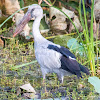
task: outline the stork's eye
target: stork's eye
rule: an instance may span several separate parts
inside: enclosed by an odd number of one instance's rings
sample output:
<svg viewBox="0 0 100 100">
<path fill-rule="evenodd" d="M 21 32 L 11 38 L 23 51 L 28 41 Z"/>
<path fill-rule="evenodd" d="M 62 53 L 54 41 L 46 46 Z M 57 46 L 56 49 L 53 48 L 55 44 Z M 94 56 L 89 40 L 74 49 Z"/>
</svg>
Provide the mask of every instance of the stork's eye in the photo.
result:
<svg viewBox="0 0 100 100">
<path fill-rule="evenodd" d="M 32 12 L 36 9 L 32 9 L 31 12 Z"/>
<path fill-rule="evenodd" d="M 31 12 L 31 16 L 33 19 L 33 11 L 36 9 L 32 9 Z"/>
</svg>

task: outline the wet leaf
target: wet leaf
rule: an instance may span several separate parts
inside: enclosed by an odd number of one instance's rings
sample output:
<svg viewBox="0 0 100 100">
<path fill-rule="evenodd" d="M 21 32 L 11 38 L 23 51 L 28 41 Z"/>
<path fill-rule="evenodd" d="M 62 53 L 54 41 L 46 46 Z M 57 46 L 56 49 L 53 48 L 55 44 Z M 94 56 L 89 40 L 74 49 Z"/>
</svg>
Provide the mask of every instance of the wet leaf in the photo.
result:
<svg viewBox="0 0 100 100">
<path fill-rule="evenodd" d="M 36 93 L 36 92 L 33 87 L 32 87 L 30 83 L 26 84 L 25 84 L 21 86 L 20 87 L 20 88 L 26 90 L 27 92 L 31 92 Z"/>
<path fill-rule="evenodd" d="M 66 17 L 62 12 L 57 9 L 53 7 L 50 7 L 50 18 L 51 20 L 53 16 L 58 17 L 62 17 L 66 18 Z M 68 18 L 73 18 L 75 14 L 74 13 L 74 12 L 67 9 L 63 7 L 62 6 L 62 11 L 70 17 Z"/>
<path fill-rule="evenodd" d="M 67 30 L 67 26 L 66 17 L 62 12 L 57 9 L 53 7 L 50 7 L 50 20 L 51 18 L 50 26 L 53 32 L 54 30 L 54 33 L 67 33 L 66 28 Z M 65 9 L 63 6 L 62 11 L 67 14 L 70 18 L 73 18 L 74 16 L 74 12 L 71 11 L 66 9 Z M 65 30 L 65 31 L 64 32 L 64 30 Z"/>
<path fill-rule="evenodd" d="M 53 32 L 54 30 L 54 33 L 67 33 L 69 31 L 68 27 L 69 27 L 71 22 L 68 20 L 68 17 L 73 20 L 73 22 L 78 30 L 81 30 L 82 28 L 81 24 L 78 18 L 78 16 L 76 16 L 74 12 L 63 7 L 62 8 L 61 10 L 66 14 L 63 14 L 59 9 L 52 7 L 50 7 L 50 20 L 51 18 L 50 26 Z M 70 28 L 71 32 L 73 30 L 75 30 L 75 29 L 74 25 L 71 25 L 71 30 Z"/>
<path fill-rule="evenodd" d="M 94 87 L 96 91 L 96 92 L 100 93 L 100 79 L 98 77 L 94 76 L 93 77 L 89 77 L 88 79 L 88 83 L 89 81 Z"/>
<path fill-rule="evenodd" d="M 67 45 L 69 48 L 75 52 L 79 53 L 81 56 L 86 52 L 83 51 L 85 51 L 82 45 L 78 43 L 76 39 L 75 38 L 71 38 L 73 39 L 68 40 Z"/>
<path fill-rule="evenodd" d="M 73 21 L 75 25 L 78 30 L 82 30 L 82 27 L 80 22 L 78 16 L 77 17 L 75 14 L 74 19 Z M 72 24 L 72 30 L 75 30 L 75 28 Z"/>
<path fill-rule="evenodd" d="M 20 6 L 18 0 L 5 0 L 5 3 L 6 13 L 10 15 L 14 13 L 16 11 L 20 9 Z"/>
</svg>

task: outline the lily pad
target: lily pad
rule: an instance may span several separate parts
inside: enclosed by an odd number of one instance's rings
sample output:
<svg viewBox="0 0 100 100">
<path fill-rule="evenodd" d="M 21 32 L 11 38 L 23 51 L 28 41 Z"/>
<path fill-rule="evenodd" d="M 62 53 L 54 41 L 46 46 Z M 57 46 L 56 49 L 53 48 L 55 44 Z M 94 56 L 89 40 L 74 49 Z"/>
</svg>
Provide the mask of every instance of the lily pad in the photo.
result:
<svg viewBox="0 0 100 100">
<path fill-rule="evenodd" d="M 93 77 L 89 77 L 88 79 L 88 83 L 89 81 L 94 87 L 96 91 L 96 92 L 100 93 L 100 79 L 98 77 L 94 76 Z"/>
<path fill-rule="evenodd" d="M 80 54 L 82 57 L 85 52 L 83 51 L 85 51 L 83 46 L 80 44 L 78 42 L 75 38 L 71 38 L 73 39 L 68 40 L 67 45 L 70 49 L 79 54 Z"/>
</svg>

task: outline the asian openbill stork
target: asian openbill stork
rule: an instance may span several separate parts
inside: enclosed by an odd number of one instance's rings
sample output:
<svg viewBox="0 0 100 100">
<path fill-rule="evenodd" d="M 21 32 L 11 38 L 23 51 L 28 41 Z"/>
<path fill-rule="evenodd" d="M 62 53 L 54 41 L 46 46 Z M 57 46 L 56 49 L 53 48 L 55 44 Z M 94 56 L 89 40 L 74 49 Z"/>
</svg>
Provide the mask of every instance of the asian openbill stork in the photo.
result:
<svg viewBox="0 0 100 100">
<path fill-rule="evenodd" d="M 76 77 L 82 77 L 81 72 L 81 71 L 87 74 L 88 76 L 89 72 L 88 69 L 80 64 L 76 61 L 76 57 L 66 48 L 59 45 L 55 44 L 50 41 L 47 40 L 41 35 L 39 30 L 40 22 L 43 16 L 43 11 L 41 7 L 37 4 L 32 4 L 34 5 L 29 6 L 28 10 L 21 21 L 16 29 L 14 34 L 13 37 L 14 37 L 19 33 L 20 33 L 26 24 L 33 18 L 35 18 L 33 25 L 32 32 L 32 33 L 34 37 L 34 41 L 35 55 L 37 60 L 40 65 L 43 77 L 44 80 L 46 75 L 46 74 L 50 72 L 51 73 L 56 73 L 61 82 L 63 83 L 63 79 L 65 75 L 70 75 L 74 74 L 78 76 Z"/>
</svg>

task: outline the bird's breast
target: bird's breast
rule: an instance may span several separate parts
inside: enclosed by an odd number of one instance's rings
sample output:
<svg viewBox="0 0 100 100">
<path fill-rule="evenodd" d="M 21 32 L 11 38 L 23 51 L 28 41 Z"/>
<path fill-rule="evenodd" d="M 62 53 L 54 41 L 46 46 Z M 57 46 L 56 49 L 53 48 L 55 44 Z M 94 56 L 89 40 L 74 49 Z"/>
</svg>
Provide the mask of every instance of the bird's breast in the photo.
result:
<svg viewBox="0 0 100 100">
<path fill-rule="evenodd" d="M 40 66 L 45 67 L 46 67 L 52 70 L 53 69 L 62 67 L 61 66 L 61 61 L 60 63 L 61 54 L 53 50 L 47 49 L 49 48 L 40 47 L 38 48 L 36 48 L 35 51 L 35 55 L 37 60 L 40 65 Z"/>
</svg>

